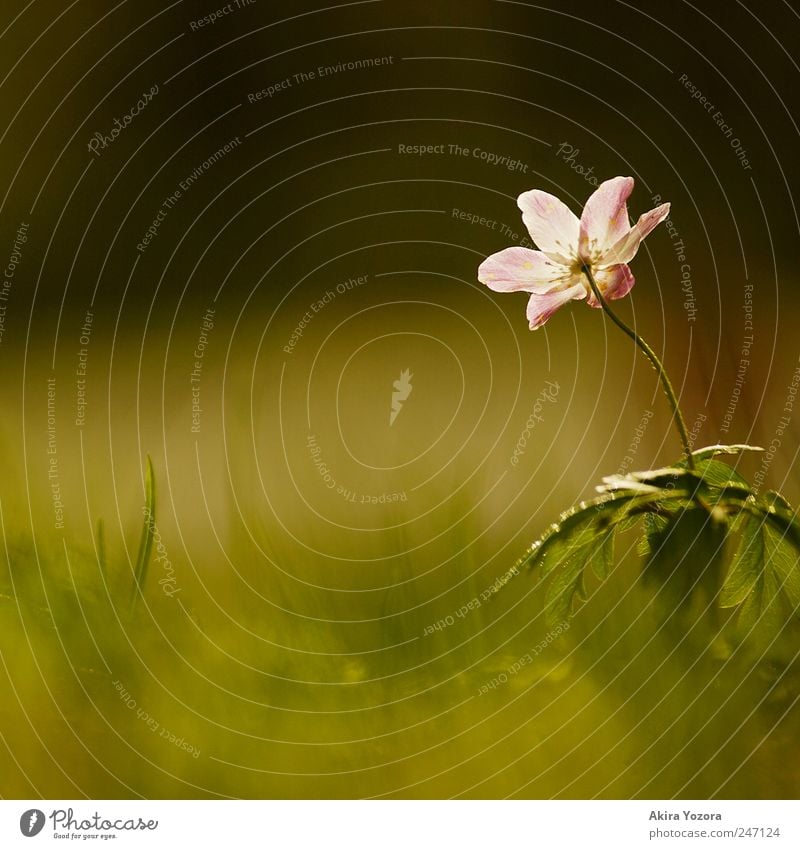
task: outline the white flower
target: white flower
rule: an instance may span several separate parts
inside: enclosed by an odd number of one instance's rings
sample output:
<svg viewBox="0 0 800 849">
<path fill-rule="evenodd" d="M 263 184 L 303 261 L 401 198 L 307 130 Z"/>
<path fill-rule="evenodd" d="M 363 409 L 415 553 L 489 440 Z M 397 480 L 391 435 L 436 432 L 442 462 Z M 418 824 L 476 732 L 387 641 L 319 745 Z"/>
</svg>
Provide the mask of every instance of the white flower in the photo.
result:
<svg viewBox="0 0 800 849">
<path fill-rule="evenodd" d="M 641 242 L 668 214 L 670 205 L 665 203 L 642 215 L 632 228 L 629 223 L 626 201 L 635 187 L 632 177 L 616 177 L 601 184 L 588 200 L 579 219 L 562 201 L 547 192 L 534 190 L 523 193 L 518 199 L 524 222 L 538 251 L 517 246 L 505 249 L 487 258 L 478 269 L 478 280 L 497 292 L 524 291 L 531 294 L 526 311 L 531 330 L 541 327 L 556 310 L 571 300 L 587 300 L 590 306 L 599 307 L 583 271 L 584 266 L 588 267 L 603 297 L 612 300 L 625 296 L 636 282 L 627 264 L 636 254 Z"/>
</svg>

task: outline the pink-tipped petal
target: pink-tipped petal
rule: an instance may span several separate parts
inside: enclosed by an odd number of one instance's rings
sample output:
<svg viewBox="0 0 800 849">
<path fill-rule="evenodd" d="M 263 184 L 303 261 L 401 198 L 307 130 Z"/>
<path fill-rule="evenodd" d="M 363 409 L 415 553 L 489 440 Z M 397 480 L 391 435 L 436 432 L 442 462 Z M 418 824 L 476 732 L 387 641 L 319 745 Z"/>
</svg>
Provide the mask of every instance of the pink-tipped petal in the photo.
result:
<svg viewBox="0 0 800 849">
<path fill-rule="evenodd" d="M 596 270 L 593 275 L 599 289 L 604 298 L 608 300 L 620 299 L 629 293 L 636 281 L 627 264 L 621 264 L 604 269 Z M 587 303 L 591 306 L 599 309 L 600 305 L 593 293 L 589 293 Z"/>
<path fill-rule="evenodd" d="M 586 290 L 582 284 L 577 284 L 567 288 L 542 294 L 532 294 L 529 300 L 527 308 L 527 316 L 531 330 L 538 329 L 561 307 L 571 300 L 579 300 L 586 297 Z"/>
<path fill-rule="evenodd" d="M 580 221 L 580 253 L 586 260 L 591 261 L 593 255 L 601 254 L 612 248 L 630 229 L 627 207 L 627 200 L 634 187 L 633 177 L 616 177 L 602 183 L 586 202 Z"/>
<path fill-rule="evenodd" d="M 670 209 L 670 203 L 665 203 L 642 215 L 631 230 L 618 241 L 602 258 L 601 262 L 605 265 L 612 265 L 630 262 L 636 254 L 643 239 L 660 223 L 667 217 Z"/>
<path fill-rule="evenodd" d="M 546 292 L 569 275 L 569 268 L 554 262 L 542 252 L 517 246 L 508 248 L 492 255 L 482 262 L 478 270 L 478 280 L 497 292 L 525 291 L 530 292 Z"/>
<path fill-rule="evenodd" d="M 577 254 L 580 225 L 579 220 L 565 204 L 553 195 L 539 190 L 531 190 L 520 195 L 517 202 L 523 214 L 523 221 L 537 247 L 553 259 L 569 265 Z"/>
</svg>

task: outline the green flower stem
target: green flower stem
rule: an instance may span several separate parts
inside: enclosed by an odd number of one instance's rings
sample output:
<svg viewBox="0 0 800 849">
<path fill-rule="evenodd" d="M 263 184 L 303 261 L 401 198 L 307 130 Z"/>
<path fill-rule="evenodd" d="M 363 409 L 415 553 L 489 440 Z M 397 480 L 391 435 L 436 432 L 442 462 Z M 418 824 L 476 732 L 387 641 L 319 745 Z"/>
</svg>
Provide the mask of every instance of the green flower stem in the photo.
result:
<svg viewBox="0 0 800 849">
<path fill-rule="evenodd" d="M 587 265 L 583 265 L 582 270 L 588 281 L 594 295 L 603 310 L 614 323 L 638 346 L 654 367 L 658 375 L 673 414 L 673 419 L 680 437 L 689 468 L 695 471 L 696 465 L 692 454 L 685 422 L 681 413 L 676 395 L 663 365 L 655 353 L 640 335 L 630 328 L 615 314 L 606 301 L 600 291 L 590 269 Z"/>
</svg>

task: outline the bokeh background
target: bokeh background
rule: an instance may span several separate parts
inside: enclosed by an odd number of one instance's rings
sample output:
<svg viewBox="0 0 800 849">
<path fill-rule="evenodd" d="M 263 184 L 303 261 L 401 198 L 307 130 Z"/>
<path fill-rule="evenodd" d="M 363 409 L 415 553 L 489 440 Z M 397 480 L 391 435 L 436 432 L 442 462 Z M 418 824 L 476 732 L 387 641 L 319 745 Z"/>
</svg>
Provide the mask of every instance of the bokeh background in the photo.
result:
<svg viewBox="0 0 800 849">
<path fill-rule="evenodd" d="M 725 651 L 701 621 L 685 631 L 667 627 L 642 585 L 634 540 L 618 547 L 618 567 L 578 614 L 555 630 L 544 621 L 541 589 L 529 574 L 509 572 L 519 554 L 563 509 L 592 494 L 602 475 L 672 462 L 681 452 L 653 371 L 600 313 L 575 303 L 534 334 L 527 330 L 524 295 L 496 295 L 475 279 L 478 262 L 524 234 L 515 197 L 535 186 L 557 194 L 578 211 L 599 179 L 634 175 L 633 216 L 669 199 L 671 218 L 649 237 L 633 266 L 638 285 L 618 309 L 664 355 L 697 446 L 723 441 L 773 445 L 772 460 L 745 458 L 738 469 L 796 500 L 800 409 L 785 409 L 798 364 L 798 10 L 789 2 L 441 2 L 378 0 L 346 3 L 34 1 L 4 4 L 0 20 L 0 196 L 2 472 L 0 476 L 0 793 L 6 797 L 792 797 L 798 793 L 796 631 L 753 658 Z M 147 455 L 155 467 L 157 541 L 142 597 L 130 605 L 132 574 L 141 532 Z M 391 424 L 393 385 L 407 369 L 412 389 Z"/>
</svg>

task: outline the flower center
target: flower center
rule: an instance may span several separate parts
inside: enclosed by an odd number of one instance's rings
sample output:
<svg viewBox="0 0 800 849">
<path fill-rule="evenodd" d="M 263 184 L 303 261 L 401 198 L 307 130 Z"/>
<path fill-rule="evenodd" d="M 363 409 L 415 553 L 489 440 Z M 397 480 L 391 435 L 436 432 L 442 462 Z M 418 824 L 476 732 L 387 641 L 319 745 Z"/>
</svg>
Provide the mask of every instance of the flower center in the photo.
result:
<svg viewBox="0 0 800 849">
<path fill-rule="evenodd" d="M 573 271 L 579 278 L 590 299 L 595 296 L 590 285 L 588 275 L 594 272 L 593 266 L 591 261 L 578 259 L 573 263 Z M 603 285 L 595 278 L 595 282 L 599 290 L 604 294 Z"/>
</svg>

